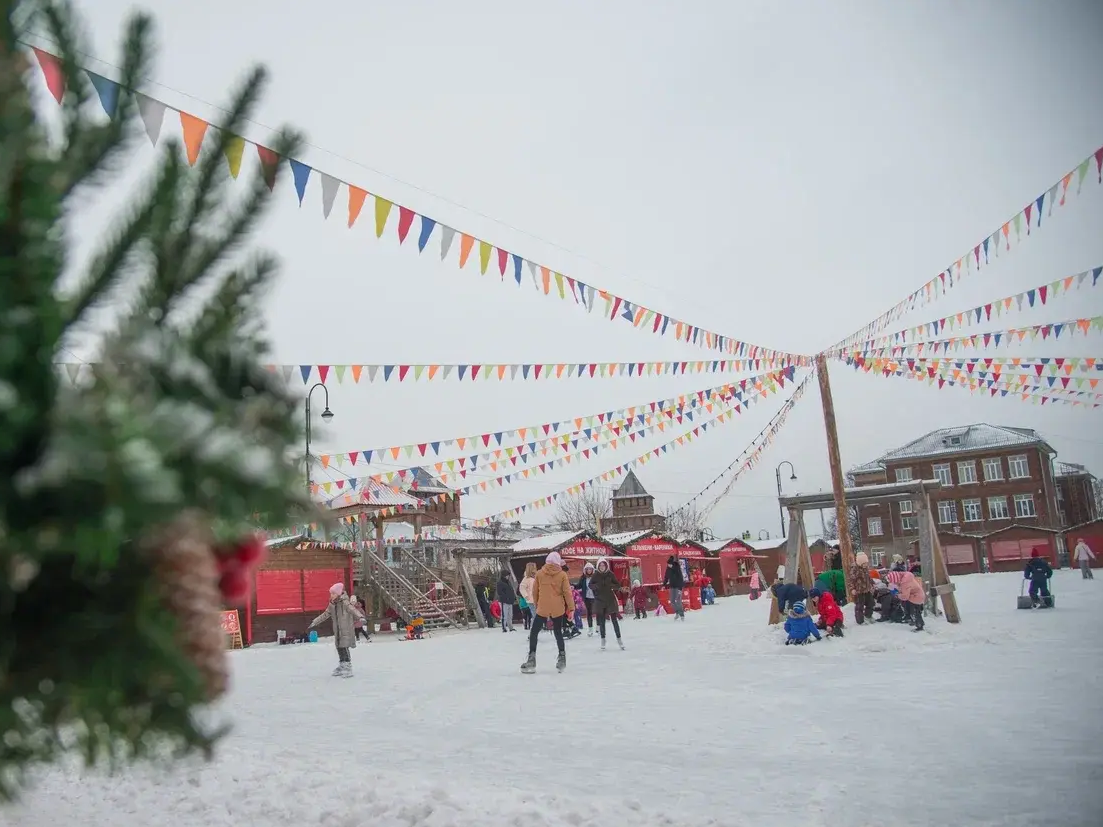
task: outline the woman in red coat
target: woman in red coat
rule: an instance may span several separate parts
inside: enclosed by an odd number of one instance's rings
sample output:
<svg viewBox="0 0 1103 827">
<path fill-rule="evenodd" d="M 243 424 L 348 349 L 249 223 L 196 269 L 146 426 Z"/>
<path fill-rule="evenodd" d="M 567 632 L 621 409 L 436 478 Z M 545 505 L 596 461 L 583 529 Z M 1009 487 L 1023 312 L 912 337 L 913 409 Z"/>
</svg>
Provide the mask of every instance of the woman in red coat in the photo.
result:
<svg viewBox="0 0 1103 827">
<path fill-rule="evenodd" d="M 842 637 L 844 616 L 830 591 L 823 590 L 818 585 L 809 590 L 809 596 L 816 599 L 819 613 L 818 628 L 827 630 L 829 636 Z"/>
</svg>

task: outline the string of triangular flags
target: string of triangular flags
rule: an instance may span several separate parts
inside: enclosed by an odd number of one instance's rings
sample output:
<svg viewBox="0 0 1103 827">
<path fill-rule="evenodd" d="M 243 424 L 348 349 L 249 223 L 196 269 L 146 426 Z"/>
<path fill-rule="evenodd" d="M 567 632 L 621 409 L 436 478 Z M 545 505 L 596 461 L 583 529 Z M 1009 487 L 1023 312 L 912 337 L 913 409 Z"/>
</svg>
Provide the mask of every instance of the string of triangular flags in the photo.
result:
<svg viewBox="0 0 1103 827">
<path fill-rule="evenodd" d="M 303 385 L 335 379 L 338 385 L 350 380 L 354 383 L 438 381 L 543 381 L 555 379 L 596 379 L 741 372 L 751 370 L 760 371 L 769 366 L 756 359 L 672 361 L 654 362 L 593 362 L 587 363 L 401 364 L 303 365 L 271 365 L 267 367 L 290 383 L 300 377 Z"/>
<path fill-rule="evenodd" d="M 370 195 L 373 203 L 375 235 L 380 239 L 390 224 L 401 246 L 413 232 L 419 253 L 425 250 L 433 236 L 437 236 L 441 261 L 447 260 L 453 247 L 458 247 L 458 266 L 463 270 L 477 247 L 480 273 L 486 275 L 494 258 L 503 284 L 507 278 L 521 287 L 525 270 L 537 292 L 564 300 L 570 296 L 576 304 L 593 313 L 596 304 L 605 319 L 627 321 L 634 327 L 662 336 L 672 334 L 677 340 L 740 358 L 758 359 L 770 367 L 810 364 L 810 358 L 767 348 L 699 327 L 569 276 L 478 237 L 452 227 L 293 158 L 281 159 L 273 150 L 239 136 L 225 154 L 231 175 L 238 178 L 246 143 L 254 146 L 271 188 L 275 182 L 275 170 L 285 159 L 289 165 L 295 194 L 301 207 L 312 177 L 318 181 L 323 217 L 328 219 L 342 187 L 347 190 L 347 223 L 352 229 Z M 161 132 L 166 112 L 176 112 L 179 117 L 187 161 L 193 166 L 198 160 L 205 136 L 214 124 L 135 90 L 139 112 L 150 140 L 156 144 Z M 58 56 L 36 47 L 32 47 L 51 95 L 61 104 L 65 91 L 65 78 Z M 101 75 L 85 70 L 108 117 L 114 117 L 118 107 L 120 84 Z M 391 218 L 397 210 L 397 220 Z"/>
<path fill-rule="evenodd" d="M 693 422 L 694 410 L 707 404 L 694 397 L 685 402 L 629 418 L 607 421 L 597 428 L 589 428 L 514 446 L 508 446 L 481 453 L 436 462 L 432 467 L 435 474 L 442 483 L 466 478 L 478 469 L 496 472 L 500 469 L 515 467 L 519 463 L 526 465 L 534 458 L 545 458 L 574 450 L 582 445 L 595 450 L 603 442 L 616 449 L 618 441 L 635 441 L 643 427 L 661 425 L 660 431 L 671 423 L 681 424 L 686 417 Z M 350 477 L 349 480 L 371 479 L 387 484 L 414 480 L 415 488 L 418 468 L 405 468 L 362 477 Z M 724 392 L 710 395 L 715 401 L 727 398 Z M 406 452 L 411 446 L 402 446 Z M 707 406 L 711 412 L 711 402 Z M 328 493 L 330 489 L 322 488 Z"/>
<path fill-rule="evenodd" d="M 1001 386 L 1011 390 L 1047 393 L 1053 395 L 1069 395 L 1084 399 L 1098 395 L 1103 378 L 1087 376 L 1040 376 L 1032 372 L 1020 372 L 1005 370 L 1003 366 L 987 367 L 977 361 L 927 360 L 925 364 L 912 359 L 887 359 L 883 358 L 863 359 L 855 359 L 857 364 L 872 371 L 889 372 L 906 369 L 917 374 L 934 378 L 939 376 L 960 381 L 969 376 L 1003 382 Z"/>
<path fill-rule="evenodd" d="M 906 365 L 899 364 L 895 370 L 884 368 L 876 371 L 868 359 L 864 364 L 854 357 L 843 357 L 840 361 L 871 374 L 887 377 L 901 377 L 909 379 L 926 381 L 928 385 L 936 386 L 940 389 L 947 386 L 967 389 L 974 393 L 987 391 L 990 397 L 1013 398 L 1033 404 L 1066 404 L 1075 407 L 1099 408 L 1101 403 L 1096 399 L 1099 394 L 1086 394 L 1084 399 L 1057 395 L 1068 392 L 1028 386 L 1024 387 L 1004 379 L 980 379 L 959 371 L 956 376 L 939 373 L 931 375 L 930 371 L 909 370 Z"/>
<path fill-rule="evenodd" d="M 541 447 L 547 444 L 546 440 L 620 426 L 626 420 L 638 420 L 643 415 L 660 413 L 685 404 L 695 398 L 698 404 L 708 401 L 714 395 L 732 392 L 739 398 L 748 391 L 758 391 L 764 386 L 792 376 L 794 368 L 790 368 L 752 376 L 725 384 L 664 399 L 650 401 L 624 408 L 599 412 L 556 422 L 550 422 L 534 426 L 524 426 L 472 436 L 438 440 L 399 446 L 363 449 L 355 451 L 318 455 L 323 468 L 332 465 L 342 468 L 346 461 L 354 467 L 360 462 L 398 461 L 403 458 L 413 459 L 414 455 L 423 458 L 429 455 L 437 457 L 451 449 L 467 450 L 468 446 L 489 448 L 492 442 L 500 449 L 504 443 L 519 438 L 523 444 L 539 439 Z M 455 465 L 448 467 L 451 472 L 464 467 L 469 457 L 454 459 Z M 406 479 L 400 471 L 389 480 Z"/>
<path fill-rule="evenodd" d="M 1098 183 L 1103 183 L 1103 145 L 1062 176 L 1049 188 L 1000 225 L 947 267 L 895 305 L 832 347 L 832 350 L 840 349 L 847 350 L 852 343 L 869 338 L 917 307 L 924 306 L 944 295 L 974 269 L 978 271 L 991 263 L 991 258 L 999 255 L 1001 242 L 1006 252 L 1011 250 L 1012 235 L 1017 245 L 1031 235 L 1031 230 L 1041 228 L 1044 214 L 1046 218 L 1051 217 L 1055 206 L 1064 206 L 1071 186 L 1075 180 L 1077 196 L 1081 193 L 1083 185 L 1094 165 Z"/>
<path fill-rule="evenodd" d="M 1025 303 L 1030 308 L 1040 305 L 1045 306 L 1047 302 L 1086 285 L 1089 289 L 1096 287 L 1100 282 L 1103 266 L 1097 267 L 972 308 L 886 335 L 869 340 L 869 346 L 874 349 L 894 344 L 904 343 L 911 339 L 936 336 L 948 329 L 962 328 L 985 321 L 991 321 L 993 313 L 998 319 L 1004 312 L 1021 311 Z"/>
<path fill-rule="evenodd" d="M 925 371 L 930 366 L 937 370 L 943 365 L 947 365 L 970 372 L 975 368 L 981 367 L 985 369 L 1013 373 L 1032 373 L 1038 377 L 1070 377 L 1078 373 L 1103 375 L 1103 357 L 1048 357 L 1031 356 L 1027 357 L 997 357 L 941 358 L 905 357 L 900 359 L 912 367 L 918 365 Z"/>
<path fill-rule="evenodd" d="M 813 368 L 796 388 L 790 397 L 737 457 L 696 494 L 676 509 L 675 513 L 680 512 L 691 506 L 722 481 L 731 470 L 743 463 L 740 469 L 728 484 L 720 498 L 727 492 L 745 469 L 751 457 L 757 461 L 757 456 L 769 445 L 786 420 L 789 411 L 804 394 L 810 381 L 816 375 Z M 718 500 L 714 500 L 709 509 L 713 507 Z"/>
<path fill-rule="evenodd" d="M 516 469 L 458 489 L 455 494 L 463 496 L 486 492 L 491 489 L 504 487 L 512 482 L 528 480 L 569 464 L 574 461 L 580 462 L 599 455 L 606 449 L 616 449 L 619 443 L 625 445 L 675 427 L 673 422 L 660 421 L 650 425 L 630 425 L 622 432 L 623 436 L 612 439 L 607 445 L 597 445 L 568 452 L 563 456 L 541 461 L 534 467 L 527 466 L 534 454 L 516 456 L 512 461 L 496 461 L 485 468 L 493 473 L 504 466 Z M 719 409 L 719 414 L 698 422 L 702 432 L 715 425 L 729 420 L 784 385 L 783 377 L 778 384 L 767 385 L 759 394 L 749 394 L 745 399 L 734 402 L 734 394 L 714 396 L 713 401 L 704 404 L 699 413 L 710 414 Z M 487 476 L 478 474 L 473 466 L 456 476 L 468 477 Z M 693 420 L 691 411 L 684 416 L 675 418 L 678 424 Z M 330 493 L 336 483 L 321 483 L 323 492 Z M 350 478 L 340 482 L 354 486 L 363 478 Z M 447 484 L 449 480 L 448 475 L 441 473 L 441 481 Z M 518 462 L 524 467 L 517 469 Z"/>
<path fill-rule="evenodd" d="M 671 440 L 596 476 L 557 492 L 495 514 L 485 516 L 472 521 L 471 525 L 476 526 L 488 525 L 496 519 L 511 519 L 531 510 L 543 508 L 552 504 L 560 497 L 573 496 L 596 484 L 617 478 L 636 466 L 643 465 L 690 442 L 707 431 L 705 425 L 710 423 L 703 424 L 688 430 Z M 730 409 L 714 419 L 716 426 L 734 417 L 735 409 Z"/>
<path fill-rule="evenodd" d="M 1021 343 L 1027 340 L 1034 342 L 1038 340 L 1059 339 L 1063 334 L 1066 338 L 1103 331 L 1103 315 L 1088 318 L 1072 319 L 998 331 L 991 331 L 964 336 L 938 340 L 922 341 L 877 348 L 850 348 L 830 353 L 833 357 L 880 354 L 885 355 L 901 355 L 911 352 L 948 353 L 961 350 L 1007 346 Z"/>
<path fill-rule="evenodd" d="M 786 405 L 776 414 L 774 419 L 757 445 L 752 442 L 753 448 L 736 473 L 721 492 L 702 510 L 702 519 L 707 519 L 712 512 L 720 502 L 731 490 L 740 477 L 748 471 L 758 466 L 762 455 L 774 442 L 778 434 L 784 426 L 789 414 L 799 399 L 803 396 L 815 374 L 815 369 L 802 382 Z"/>
</svg>

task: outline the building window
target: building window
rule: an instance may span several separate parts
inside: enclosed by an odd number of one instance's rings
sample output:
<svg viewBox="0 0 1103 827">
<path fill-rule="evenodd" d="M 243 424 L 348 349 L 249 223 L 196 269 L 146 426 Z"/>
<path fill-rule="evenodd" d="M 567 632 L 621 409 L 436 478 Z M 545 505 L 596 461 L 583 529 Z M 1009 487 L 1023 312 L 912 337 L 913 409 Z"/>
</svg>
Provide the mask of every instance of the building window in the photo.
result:
<svg viewBox="0 0 1103 827">
<path fill-rule="evenodd" d="M 871 567 L 874 568 L 879 568 L 883 566 L 884 558 L 884 550 L 881 548 L 871 548 L 868 555 Z"/>
<path fill-rule="evenodd" d="M 1005 520 L 1010 518 L 1008 508 L 1007 497 L 992 497 L 988 498 L 988 504 L 989 518 L 993 520 Z"/>
<path fill-rule="evenodd" d="M 918 520 L 916 516 L 901 516 L 901 527 L 904 532 L 913 532 L 918 530 Z"/>
<path fill-rule="evenodd" d="M 981 522 L 983 518 L 981 503 L 981 499 L 970 499 L 962 501 L 964 522 Z"/>
<path fill-rule="evenodd" d="M 877 516 L 875 517 L 869 517 L 867 521 L 867 532 L 869 536 L 878 536 L 882 535 L 882 522 L 881 517 Z"/>
<path fill-rule="evenodd" d="M 913 514 L 913 508 L 912 501 L 908 500 L 901 500 L 899 503 L 899 510 L 901 515 L 908 515 Z"/>
<path fill-rule="evenodd" d="M 958 474 L 959 484 L 964 485 L 978 482 L 975 461 L 958 462 Z"/>
<path fill-rule="evenodd" d="M 1030 475 L 1028 460 L 1026 455 L 1016 455 L 1008 458 L 1009 479 L 1028 479 Z"/>
<path fill-rule="evenodd" d="M 938 506 L 939 524 L 952 524 L 957 523 L 957 512 L 956 501 L 939 501 Z"/>
<path fill-rule="evenodd" d="M 951 472 L 950 464 L 937 464 L 932 467 L 933 473 L 936 478 L 942 486 L 953 486 Z"/>
<path fill-rule="evenodd" d="M 899 468 L 895 470 L 895 481 L 898 483 L 902 483 L 911 482 L 913 479 L 911 468 Z"/>
<path fill-rule="evenodd" d="M 1003 481 L 1002 460 L 998 458 L 983 459 L 983 468 L 984 478 L 986 482 Z"/>
<path fill-rule="evenodd" d="M 1014 497 L 1015 517 L 1036 517 L 1037 515 L 1032 494 L 1016 494 Z"/>
</svg>

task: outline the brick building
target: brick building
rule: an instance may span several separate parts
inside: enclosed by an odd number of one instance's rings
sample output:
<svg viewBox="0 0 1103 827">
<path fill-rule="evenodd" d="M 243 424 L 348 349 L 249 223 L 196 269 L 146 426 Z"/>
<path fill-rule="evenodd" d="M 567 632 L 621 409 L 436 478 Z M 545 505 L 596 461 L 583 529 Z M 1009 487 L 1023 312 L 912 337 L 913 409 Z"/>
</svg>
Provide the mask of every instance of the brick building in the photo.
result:
<svg viewBox="0 0 1103 827">
<path fill-rule="evenodd" d="M 942 542 L 951 568 L 956 564 L 964 566 L 975 561 L 968 549 L 974 544 L 964 538 L 980 538 L 1014 526 L 1054 530 L 1061 527 L 1054 467 L 1055 450 L 1034 430 L 982 424 L 936 430 L 850 472 L 857 486 L 925 479 L 939 479 L 943 490 L 931 494 L 931 507 L 940 535 L 962 535 L 963 543 L 948 546 L 945 537 Z M 862 545 L 876 565 L 896 554 L 909 555 L 918 536 L 918 524 L 913 502 L 905 501 L 897 503 L 871 503 L 860 507 L 860 526 Z"/>
<path fill-rule="evenodd" d="M 654 499 L 644 488 L 632 470 L 627 475 L 612 496 L 612 516 L 603 518 L 601 528 L 603 534 L 613 534 L 625 532 L 646 530 L 665 531 L 665 517 L 654 513 Z"/>
<path fill-rule="evenodd" d="M 1096 502 L 1096 487 L 1099 481 L 1082 465 L 1062 462 L 1057 464 L 1055 479 L 1056 483 L 1058 513 L 1061 527 L 1076 526 L 1096 520 L 1101 516 Z"/>
</svg>

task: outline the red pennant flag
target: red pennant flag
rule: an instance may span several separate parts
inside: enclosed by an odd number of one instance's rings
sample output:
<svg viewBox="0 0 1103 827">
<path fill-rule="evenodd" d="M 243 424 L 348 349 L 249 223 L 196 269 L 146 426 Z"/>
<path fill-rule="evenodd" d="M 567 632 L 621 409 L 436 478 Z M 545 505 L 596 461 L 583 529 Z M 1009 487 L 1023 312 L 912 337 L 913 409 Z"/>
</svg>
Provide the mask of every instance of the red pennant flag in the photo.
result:
<svg viewBox="0 0 1103 827">
<path fill-rule="evenodd" d="M 403 243 L 409 231 L 416 213 L 408 208 L 399 206 L 399 210 L 400 216 L 398 226 L 398 235 L 400 240 L 400 244 Z"/>
<path fill-rule="evenodd" d="M 258 144 L 257 147 L 258 156 L 262 167 L 264 178 L 270 191 L 274 188 L 276 174 L 279 164 L 279 155 L 272 150 Z"/>
<path fill-rule="evenodd" d="M 41 69 L 48 89 L 58 104 L 62 102 L 65 90 L 65 80 L 60 61 L 53 55 L 37 48 L 32 47 Z"/>
<path fill-rule="evenodd" d="M 410 367 L 408 364 L 399 365 L 399 381 L 403 381 L 408 373 Z"/>
<path fill-rule="evenodd" d="M 318 370 L 319 376 L 322 383 L 326 382 L 328 374 L 330 370 L 330 366 L 326 365 L 319 365 Z"/>
<path fill-rule="evenodd" d="M 503 249 L 499 248 L 497 250 L 498 265 L 500 273 L 504 279 L 509 253 Z"/>
</svg>

